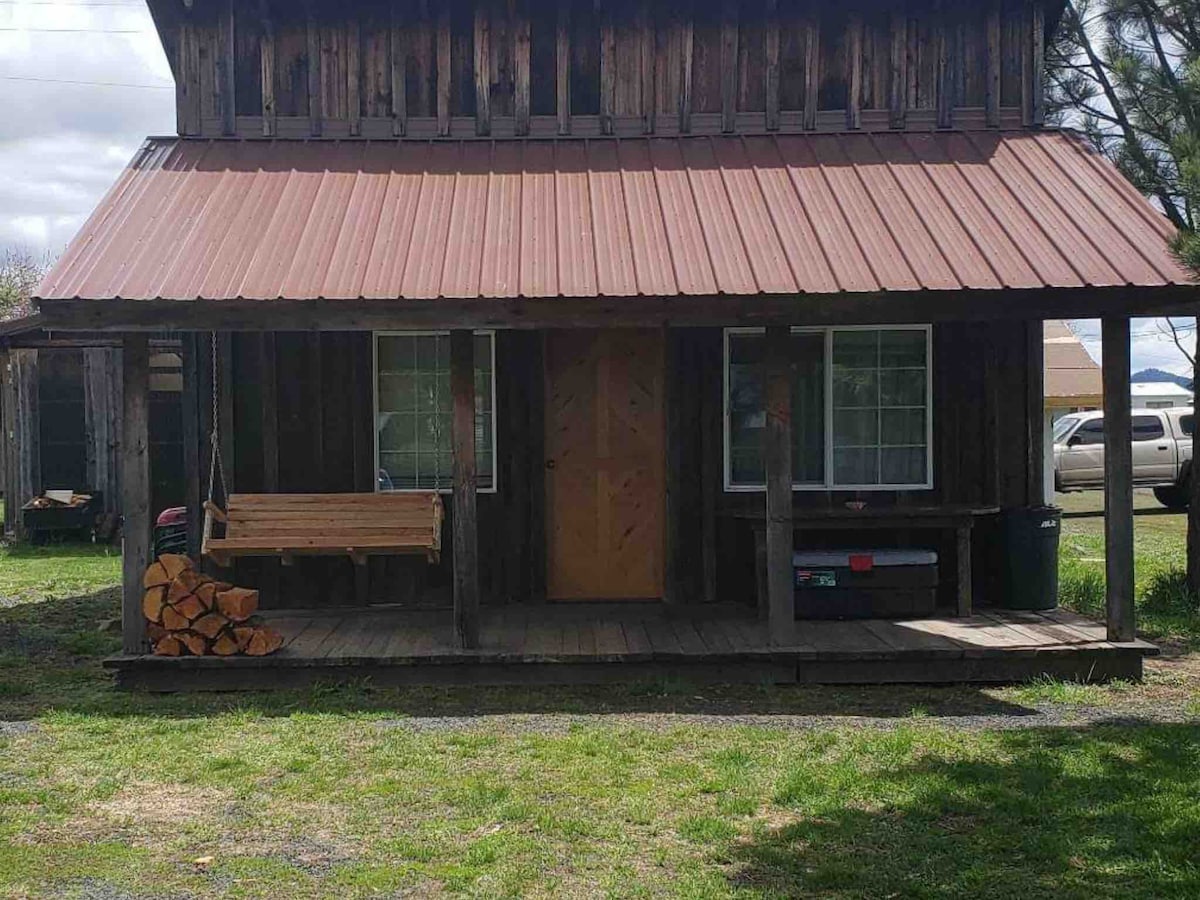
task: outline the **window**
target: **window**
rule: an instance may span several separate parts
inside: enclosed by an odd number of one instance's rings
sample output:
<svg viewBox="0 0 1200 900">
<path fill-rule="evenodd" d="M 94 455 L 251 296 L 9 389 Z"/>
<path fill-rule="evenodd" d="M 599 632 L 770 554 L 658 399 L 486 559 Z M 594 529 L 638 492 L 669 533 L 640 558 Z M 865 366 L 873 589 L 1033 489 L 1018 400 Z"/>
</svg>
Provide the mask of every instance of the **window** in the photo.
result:
<svg viewBox="0 0 1200 900">
<path fill-rule="evenodd" d="M 1165 437 L 1165 432 L 1161 420 L 1156 416 L 1132 416 L 1132 441 L 1137 442 L 1156 440 Z"/>
<path fill-rule="evenodd" d="M 1071 415 L 1061 417 L 1054 423 L 1053 430 L 1053 442 L 1057 444 L 1063 442 L 1073 427 L 1078 423 L 1079 419 Z"/>
<path fill-rule="evenodd" d="M 451 437 L 453 408 L 450 387 L 450 337 L 444 333 L 396 333 L 376 335 L 376 437 L 378 485 L 380 490 L 450 490 L 453 485 Z M 495 491 L 496 478 L 493 363 L 494 357 L 494 336 L 490 333 L 475 334 L 475 441 L 479 490 Z"/>
<path fill-rule="evenodd" d="M 1092 419 L 1083 423 L 1070 439 L 1071 445 L 1086 445 L 1103 444 L 1104 438 L 1103 419 Z"/>
<path fill-rule="evenodd" d="M 793 484 L 796 489 L 930 487 L 929 328 L 924 326 L 886 329 L 794 329 L 791 335 L 792 462 Z M 726 334 L 726 487 L 732 490 L 756 490 L 765 484 L 763 441 L 765 432 L 763 334 L 760 329 L 727 329 Z"/>
<path fill-rule="evenodd" d="M 1180 417 L 1179 422 L 1179 427 L 1182 434 L 1189 437 L 1194 436 L 1194 414 L 1185 414 Z"/>
</svg>

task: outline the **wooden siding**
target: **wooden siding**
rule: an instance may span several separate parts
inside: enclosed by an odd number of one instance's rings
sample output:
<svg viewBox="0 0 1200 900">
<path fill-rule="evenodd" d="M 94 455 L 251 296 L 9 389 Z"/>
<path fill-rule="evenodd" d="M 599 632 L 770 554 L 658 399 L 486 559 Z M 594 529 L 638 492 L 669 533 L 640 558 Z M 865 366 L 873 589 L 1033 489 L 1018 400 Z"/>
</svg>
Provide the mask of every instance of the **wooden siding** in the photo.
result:
<svg viewBox="0 0 1200 900">
<path fill-rule="evenodd" d="M 371 0 L 285 4 L 280 0 L 150 0 L 177 83 L 179 134 L 296 137 L 575 136 L 698 133 L 1038 125 L 1042 114 L 1040 60 L 1046 16 L 1033 0 L 991 0 L 977 4 L 859 0 L 850 4 L 801 0 L 735 0 L 664 7 L 645 0 L 573 0 L 536 4 L 523 0 L 451 0 L 439 5 L 420 0 Z"/>
<path fill-rule="evenodd" d="M 374 490 L 373 386 L 371 334 L 345 332 L 311 336 L 303 333 L 235 334 L 230 341 L 233 439 L 224 444 L 226 463 L 237 490 L 299 492 Z M 872 504 L 973 504 L 1009 507 L 1041 502 L 1030 494 L 1028 435 L 1039 433 L 1027 420 L 1028 328 L 1040 332 L 1040 323 L 939 324 L 933 328 L 933 490 L 859 493 L 842 491 L 795 492 L 796 505 L 835 507 L 855 498 Z M 763 504 L 763 495 L 723 491 L 722 331 L 718 327 L 668 330 L 666 355 L 668 517 L 666 591 L 674 602 L 750 601 L 753 593 L 753 541 L 749 528 L 726 514 Z M 545 601 L 544 388 L 541 331 L 498 331 L 496 337 L 497 492 L 478 496 L 480 587 L 483 605 Z M 280 608 L 350 606 L 356 602 L 353 565 L 343 559 L 308 559 L 285 568 L 270 560 L 239 561 L 237 579 L 264 588 L 264 605 Z M 450 605 L 452 509 L 448 502 L 441 564 L 401 558 L 371 560 L 369 601 L 420 607 Z M 194 499 L 207 494 L 207 438 L 211 406 L 208 338 L 193 334 L 185 339 L 185 368 L 189 375 L 183 408 L 194 410 L 195 422 L 184 426 L 196 443 L 190 453 L 189 488 Z M 984 522 L 976 545 L 977 599 L 988 603 L 995 545 Z M 895 534 L 895 543 L 929 546 L 929 533 Z M 953 561 L 953 535 L 934 545 Z M 879 534 L 862 537 L 878 546 Z"/>
</svg>

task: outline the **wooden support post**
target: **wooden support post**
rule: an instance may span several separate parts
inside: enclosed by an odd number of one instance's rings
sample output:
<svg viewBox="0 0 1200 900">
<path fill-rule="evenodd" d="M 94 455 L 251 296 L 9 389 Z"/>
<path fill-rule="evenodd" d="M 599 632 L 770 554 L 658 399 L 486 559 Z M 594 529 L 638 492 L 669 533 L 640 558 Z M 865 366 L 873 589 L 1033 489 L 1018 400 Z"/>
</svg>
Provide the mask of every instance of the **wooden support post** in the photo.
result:
<svg viewBox="0 0 1200 900">
<path fill-rule="evenodd" d="M 777 0 L 766 0 L 765 34 L 764 39 L 765 60 L 764 77 L 765 105 L 765 128 L 769 131 L 778 130 L 780 123 L 780 27 Z"/>
<path fill-rule="evenodd" d="M 819 8 L 814 2 L 809 8 L 807 20 L 805 24 L 805 73 L 803 119 L 803 129 L 814 130 L 816 126 L 820 72 Z"/>
<path fill-rule="evenodd" d="M 1044 440 L 1045 410 L 1044 389 L 1044 347 L 1043 324 L 1042 320 L 1033 320 L 1026 323 L 1026 360 L 1027 374 L 1025 407 L 1027 466 L 1026 503 L 1031 506 L 1044 504 L 1045 457 Z"/>
<path fill-rule="evenodd" d="M 1109 317 L 1102 320 L 1102 366 L 1104 402 L 1105 498 L 1105 536 L 1107 636 L 1110 641 L 1129 641 L 1135 638 L 1131 406 L 1130 385 L 1130 329 L 1128 317 Z"/>
<path fill-rule="evenodd" d="M 350 136 L 361 136 L 362 120 L 362 108 L 361 93 L 362 77 L 361 54 L 361 31 L 358 19 L 351 17 L 346 25 L 346 54 L 345 58 L 346 80 L 346 102 Z"/>
<path fill-rule="evenodd" d="M 185 333 L 181 339 L 182 373 L 182 389 L 181 404 L 184 471 L 184 503 L 190 514 L 187 523 L 187 554 L 195 560 L 200 556 L 202 530 L 201 504 L 205 496 L 203 482 L 207 472 L 202 471 L 202 436 L 204 432 L 201 423 L 202 402 L 201 398 L 199 360 L 199 336 L 194 333 Z"/>
<path fill-rule="evenodd" d="M 144 335 L 129 335 L 124 338 L 122 360 L 123 410 L 122 463 L 123 559 L 122 641 L 124 654 L 130 655 L 147 653 L 146 624 L 142 609 L 142 577 L 151 560 L 150 462 L 148 429 L 149 423 L 149 355 L 148 338 Z"/>
<path fill-rule="evenodd" d="M 682 604 L 680 561 L 681 551 L 681 457 L 683 434 L 680 374 L 681 368 L 679 332 L 664 327 L 663 331 L 665 376 L 664 387 L 666 414 L 665 457 L 665 571 L 663 600 L 667 605 Z"/>
<path fill-rule="evenodd" d="M 453 453 L 453 595 L 455 630 L 462 649 L 471 649 L 479 646 L 479 588 L 476 494 L 477 483 L 475 435 L 474 335 L 471 330 L 458 329 L 451 332 L 450 339 L 451 390 L 453 401 L 452 449 Z"/>
<path fill-rule="evenodd" d="M 895 129 L 903 129 L 906 121 L 907 101 L 907 20 L 903 11 L 896 11 L 891 14 L 890 28 L 891 36 L 889 71 L 889 126 Z"/>
<path fill-rule="evenodd" d="M 393 123 L 393 136 L 405 136 L 407 125 L 407 96 L 406 63 L 408 47 L 402 23 L 402 14 L 399 8 L 400 0 L 391 0 L 390 52 L 391 111 Z"/>
<path fill-rule="evenodd" d="M 787 326 L 771 325 L 766 330 L 765 382 L 766 422 L 764 454 L 766 471 L 766 552 L 769 642 L 775 645 L 789 645 L 794 642 L 795 616 L 792 557 L 793 553 L 791 443 L 791 368 L 788 350 L 790 330 Z"/>
<path fill-rule="evenodd" d="M 956 560 L 957 564 L 956 581 L 956 614 L 961 617 L 970 617 L 973 612 L 973 587 L 971 525 L 967 524 L 956 527 Z"/>
<path fill-rule="evenodd" d="M 846 25 L 846 66 L 847 98 L 846 125 L 847 129 L 854 130 L 861 128 L 861 116 L 863 61 L 863 21 L 860 14 L 851 14 Z"/>
<path fill-rule="evenodd" d="M 680 80 L 679 103 L 679 129 L 681 133 L 690 132 L 693 100 L 692 95 L 694 30 L 694 22 L 690 6 L 681 14 L 680 29 Z"/>
<path fill-rule="evenodd" d="M 560 0 L 556 28 L 556 107 L 558 131 L 560 135 L 571 134 L 570 72 L 570 0 Z"/>
<path fill-rule="evenodd" d="M 491 132 L 490 87 L 490 41 L 490 9 L 482 5 L 475 8 L 474 21 L 474 75 L 476 104 L 475 131 L 477 136 L 488 136 Z"/>
<path fill-rule="evenodd" d="M 262 118 L 262 132 L 264 137 L 274 137 L 277 133 L 277 106 L 275 93 L 276 41 L 271 24 L 267 22 L 264 26 L 264 32 L 260 39 L 260 73 L 262 102 L 261 106 Z"/>
<path fill-rule="evenodd" d="M 519 136 L 528 135 L 530 128 L 531 100 L 531 25 L 527 7 L 521 4 L 515 24 L 513 48 L 515 133 Z"/>
<path fill-rule="evenodd" d="M 322 66 L 320 33 L 310 5 L 307 22 L 307 75 L 310 129 L 312 136 L 321 136 L 323 131 L 323 110 L 321 70 Z"/>
<path fill-rule="evenodd" d="M 259 336 L 259 372 L 261 395 L 260 419 L 261 423 L 263 472 L 262 488 L 267 493 L 279 492 L 278 394 L 276 333 L 266 332 Z M 280 564 L 278 558 L 267 558 L 262 561 L 260 585 L 266 599 L 273 605 L 278 602 L 280 577 Z"/>
</svg>

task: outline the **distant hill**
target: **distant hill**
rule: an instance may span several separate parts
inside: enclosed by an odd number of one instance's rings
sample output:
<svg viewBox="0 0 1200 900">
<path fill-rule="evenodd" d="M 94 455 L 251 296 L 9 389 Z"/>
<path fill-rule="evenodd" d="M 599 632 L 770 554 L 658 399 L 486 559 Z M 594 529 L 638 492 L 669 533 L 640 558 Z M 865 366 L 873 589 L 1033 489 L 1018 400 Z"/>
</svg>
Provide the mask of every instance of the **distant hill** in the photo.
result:
<svg viewBox="0 0 1200 900">
<path fill-rule="evenodd" d="M 1193 382 L 1191 378 L 1155 368 L 1149 368 L 1131 375 L 1131 381 L 1135 383 L 1158 383 L 1163 382 L 1172 383 L 1191 391 Z"/>
</svg>

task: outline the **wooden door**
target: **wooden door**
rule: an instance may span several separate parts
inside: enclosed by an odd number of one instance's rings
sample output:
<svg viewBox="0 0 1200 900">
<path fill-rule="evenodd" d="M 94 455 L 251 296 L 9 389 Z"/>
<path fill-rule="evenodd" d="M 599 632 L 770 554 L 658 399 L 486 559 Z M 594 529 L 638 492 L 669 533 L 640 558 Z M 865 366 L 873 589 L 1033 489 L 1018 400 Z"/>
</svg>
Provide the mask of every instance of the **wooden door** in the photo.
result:
<svg viewBox="0 0 1200 900">
<path fill-rule="evenodd" d="M 665 525 L 664 339 L 661 330 L 611 330 L 553 331 L 546 334 L 546 414 L 547 594 L 552 599 L 642 599 L 663 597 Z"/>
</svg>

